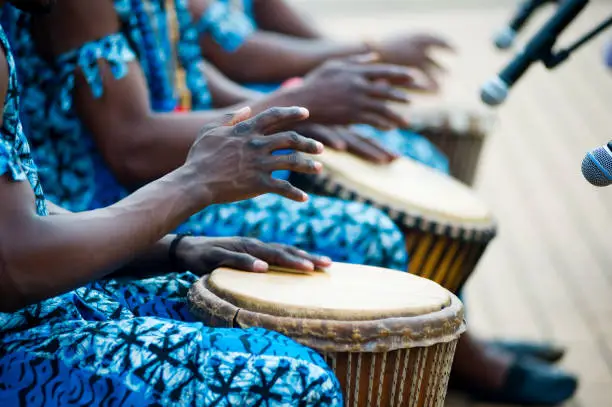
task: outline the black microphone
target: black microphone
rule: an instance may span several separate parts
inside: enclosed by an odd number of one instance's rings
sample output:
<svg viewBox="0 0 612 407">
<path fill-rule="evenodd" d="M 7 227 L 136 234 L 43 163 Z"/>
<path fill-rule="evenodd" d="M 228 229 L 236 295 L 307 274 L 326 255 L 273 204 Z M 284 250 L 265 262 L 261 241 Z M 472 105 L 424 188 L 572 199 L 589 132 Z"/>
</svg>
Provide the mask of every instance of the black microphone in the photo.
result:
<svg viewBox="0 0 612 407">
<path fill-rule="evenodd" d="M 527 23 L 535 12 L 542 6 L 551 2 L 557 2 L 557 0 L 527 0 L 522 2 L 513 18 L 511 19 L 509 24 L 505 27 L 495 36 L 494 41 L 495 46 L 499 49 L 505 50 L 511 47 L 517 35 Z"/>
<path fill-rule="evenodd" d="M 552 61 L 555 56 L 552 53 L 552 49 L 556 42 L 557 38 L 585 7 L 589 0 L 563 0 L 555 13 L 548 21 L 528 43 L 522 51 L 517 54 L 507 67 L 502 70 L 499 75 L 483 85 L 481 92 L 481 100 L 486 104 L 493 106 L 501 104 L 506 98 L 509 90 L 515 83 L 529 68 L 533 63 L 541 60 L 546 64 L 551 60 L 551 68 L 553 65 Z"/>
<path fill-rule="evenodd" d="M 612 184 L 612 141 L 604 145 L 596 148 L 586 154 L 582 162 L 581 170 L 585 179 L 590 183 L 595 186 L 603 187 Z"/>
</svg>

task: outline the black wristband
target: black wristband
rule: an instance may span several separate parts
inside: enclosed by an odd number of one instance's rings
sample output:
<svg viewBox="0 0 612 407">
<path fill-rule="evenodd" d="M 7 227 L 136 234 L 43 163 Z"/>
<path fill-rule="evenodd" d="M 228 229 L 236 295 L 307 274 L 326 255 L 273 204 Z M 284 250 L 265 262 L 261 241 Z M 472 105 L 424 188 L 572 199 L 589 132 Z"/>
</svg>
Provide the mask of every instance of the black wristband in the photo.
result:
<svg viewBox="0 0 612 407">
<path fill-rule="evenodd" d="M 182 266 L 180 261 L 177 255 L 177 249 L 178 245 L 182 239 L 186 237 L 191 236 L 191 233 L 182 233 L 176 235 L 170 244 L 169 251 L 168 256 L 169 254 L 169 260 L 172 267 L 178 270 L 182 270 Z"/>
</svg>

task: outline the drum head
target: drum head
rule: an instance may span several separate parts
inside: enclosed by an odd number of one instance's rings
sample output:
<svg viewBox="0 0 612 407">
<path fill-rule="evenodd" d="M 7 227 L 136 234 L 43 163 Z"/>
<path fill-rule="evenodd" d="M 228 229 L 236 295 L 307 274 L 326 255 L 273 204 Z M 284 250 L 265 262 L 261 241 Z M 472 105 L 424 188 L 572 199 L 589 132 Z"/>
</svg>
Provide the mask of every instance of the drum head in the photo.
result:
<svg viewBox="0 0 612 407">
<path fill-rule="evenodd" d="M 368 162 L 354 155 L 327 149 L 324 153 L 314 158 L 324 165 L 323 176 L 329 179 L 330 184 L 335 184 L 352 191 L 365 200 L 379 203 L 399 212 L 443 225 L 454 224 L 458 226 L 472 226 L 477 229 L 488 228 L 493 224 L 492 214 L 487 207 L 474 193 L 469 187 L 439 172 L 408 158 L 400 158 L 387 165 L 379 165 Z"/>
<path fill-rule="evenodd" d="M 432 281 L 403 272 L 359 265 L 336 263 L 326 270 L 303 274 L 280 272 L 257 273 L 245 272 L 224 268 L 214 270 L 208 281 L 208 288 L 217 295 L 238 307 L 252 311 L 280 317 L 313 318 L 353 321 L 424 315 L 439 311 L 451 304 L 451 296 L 449 292 Z"/>
</svg>

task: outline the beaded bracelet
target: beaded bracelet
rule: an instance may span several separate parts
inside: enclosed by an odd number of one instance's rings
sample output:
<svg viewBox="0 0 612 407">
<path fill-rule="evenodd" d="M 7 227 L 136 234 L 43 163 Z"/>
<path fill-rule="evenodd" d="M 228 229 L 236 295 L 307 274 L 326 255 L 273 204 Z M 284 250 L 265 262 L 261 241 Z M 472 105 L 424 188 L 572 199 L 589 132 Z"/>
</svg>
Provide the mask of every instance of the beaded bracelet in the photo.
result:
<svg viewBox="0 0 612 407">
<path fill-rule="evenodd" d="M 171 266 L 178 270 L 182 269 L 181 261 L 178 257 L 177 252 L 178 245 L 183 238 L 193 235 L 190 233 L 178 233 L 171 242 L 170 245 L 168 254 Z"/>
</svg>

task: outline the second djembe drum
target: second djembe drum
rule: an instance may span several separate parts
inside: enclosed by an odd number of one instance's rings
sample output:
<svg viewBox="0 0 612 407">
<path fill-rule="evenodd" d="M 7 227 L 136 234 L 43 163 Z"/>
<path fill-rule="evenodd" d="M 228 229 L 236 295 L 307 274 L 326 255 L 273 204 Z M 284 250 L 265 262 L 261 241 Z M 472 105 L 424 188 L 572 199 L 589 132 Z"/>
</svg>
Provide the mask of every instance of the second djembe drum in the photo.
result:
<svg viewBox="0 0 612 407">
<path fill-rule="evenodd" d="M 412 130 L 425 136 L 449 158 L 450 174 L 455 178 L 467 185 L 473 185 L 476 177 L 482 151 L 488 135 L 492 131 L 495 120 L 495 115 L 477 110 L 449 106 L 423 107 L 411 106 L 409 117 Z"/>
<path fill-rule="evenodd" d="M 329 149 L 314 158 L 324 164 L 323 172 L 318 175 L 296 174 L 293 179 L 298 187 L 307 184 L 313 193 L 369 203 L 385 211 L 404 233 L 408 252 L 410 256 L 409 272 L 433 280 L 453 292 L 457 292 L 469 277 L 488 244 L 496 234 L 496 224 L 488 208 L 469 187 L 441 173 L 410 159 L 400 158 L 387 165 L 373 164 L 350 154 Z"/>
</svg>

